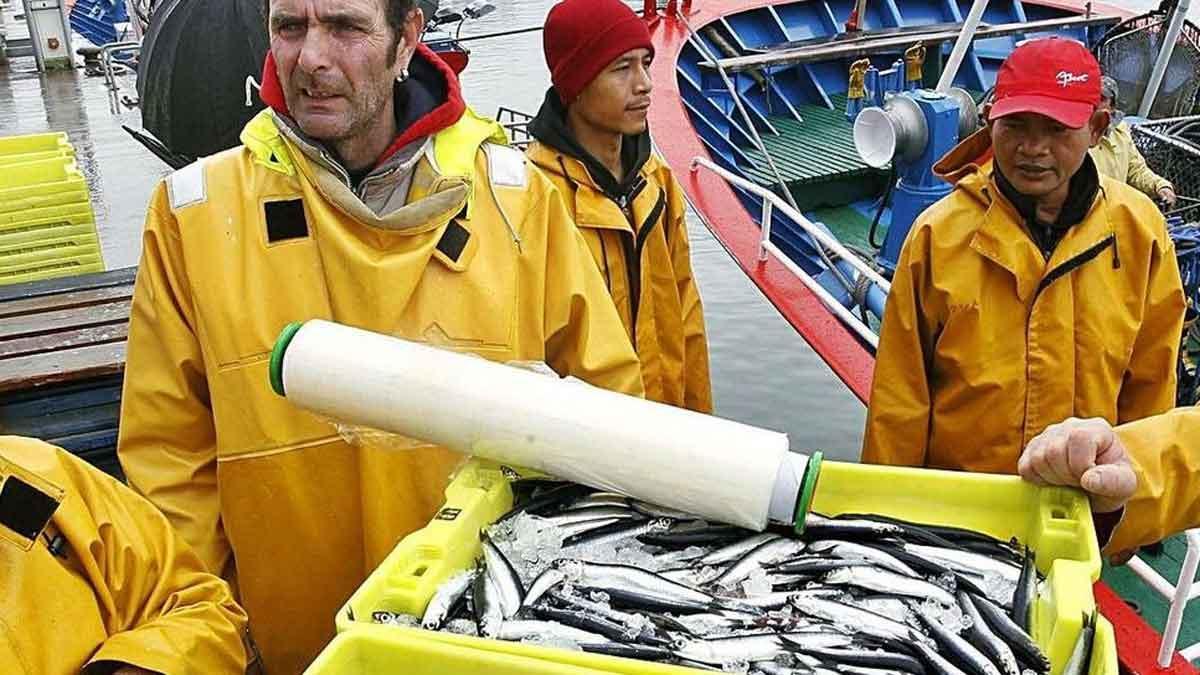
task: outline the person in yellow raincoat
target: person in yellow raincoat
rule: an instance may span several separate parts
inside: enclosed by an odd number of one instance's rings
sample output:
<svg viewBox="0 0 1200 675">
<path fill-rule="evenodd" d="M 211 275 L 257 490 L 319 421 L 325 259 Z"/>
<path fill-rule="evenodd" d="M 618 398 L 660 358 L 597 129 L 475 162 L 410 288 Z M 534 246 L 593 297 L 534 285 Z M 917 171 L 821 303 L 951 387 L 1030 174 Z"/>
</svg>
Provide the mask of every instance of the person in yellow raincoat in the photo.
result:
<svg viewBox="0 0 1200 675">
<path fill-rule="evenodd" d="M 865 462 L 1015 474 L 1022 447 L 1048 426 L 1071 417 L 1099 417 L 1119 424 L 1163 412 L 1174 406 L 1177 358 L 1185 303 L 1172 244 L 1161 215 L 1148 198 L 1120 182 L 1100 176 L 1086 150 L 1107 126 L 1107 113 L 1096 109 L 1100 98 L 1098 64 L 1086 49 L 1071 40 L 1053 38 L 1029 41 L 1012 52 L 998 75 L 989 126 L 966 140 L 935 167 L 955 186 L 953 192 L 918 217 L 902 251 L 883 320 L 863 451 Z M 995 161 L 980 166 L 975 160 L 993 150 Z"/>
<path fill-rule="evenodd" d="M 1039 484 L 1064 485 L 1083 488 L 1090 496 L 1099 534 L 1107 552 L 1125 552 L 1159 541 L 1175 533 L 1200 526 L 1200 433 L 1200 406 L 1179 409 L 1114 428 L 1104 419 L 1071 419 L 1052 426 L 1030 442 L 1020 459 L 1020 473 L 1026 479 Z"/>
<path fill-rule="evenodd" d="M 713 411 L 708 352 L 701 298 L 692 271 L 683 192 L 667 164 L 652 151 L 646 120 L 652 88 L 648 68 L 654 53 L 646 23 L 619 0 L 566 0 L 551 8 L 543 33 L 544 53 L 554 81 L 528 130 L 536 140 L 527 148 L 528 157 L 550 177 L 562 194 L 603 276 L 640 359 L 647 398 L 707 413 Z"/>
<path fill-rule="evenodd" d="M 424 19 L 408 0 L 270 0 L 270 48 L 261 94 L 270 107 L 246 125 L 242 146 L 199 161 L 166 178 L 151 198 L 133 303 L 118 452 L 130 484 L 160 507 L 209 568 L 234 582 L 267 674 L 297 674 L 333 636 L 337 609 L 404 535 L 425 525 L 441 505 L 448 475 L 462 458 L 441 448 L 419 447 L 403 450 L 343 440 L 334 424 L 298 409 L 270 389 L 268 355 L 281 329 L 291 321 L 319 318 L 467 352 L 498 361 L 538 361 L 593 384 L 635 395 L 644 393 L 637 358 L 598 272 L 555 187 L 518 152 L 503 145 L 502 128 L 466 109 L 450 69 L 418 41 Z"/>
<path fill-rule="evenodd" d="M 0 435 L 0 673 L 7 675 L 151 675 L 243 675 L 248 660 L 244 643 L 246 616 L 226 583 L 208 571 L 155 507 L 125 486 L 66 451 L 34 439 Z"/>
<path fill-rule="evenodd" d="M 1161 200 L 1169 205 L 1174 205 L 1177 200 L 1173 184 L 1150 169 L 1141 153 L 1134 144 L 1129 125 L 1119 119 L 1120 114 L 1117 105 L 1118 85 L 1112 78 L 1105 76 L 1102 80 L 1102 95 L 1100 108 L 1109 112 L 1112 119 L 1107 129 L 1090 152 L 1100 174 L 1124 182 L 1153 199 Z"/>
</svg>

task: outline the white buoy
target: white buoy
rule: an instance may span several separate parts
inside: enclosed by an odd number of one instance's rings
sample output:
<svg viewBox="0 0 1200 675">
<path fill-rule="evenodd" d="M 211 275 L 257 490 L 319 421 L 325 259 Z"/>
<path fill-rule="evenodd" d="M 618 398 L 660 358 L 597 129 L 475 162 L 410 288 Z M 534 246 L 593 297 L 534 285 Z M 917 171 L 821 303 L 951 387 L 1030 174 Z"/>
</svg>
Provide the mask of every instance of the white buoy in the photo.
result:
<svg viewBox="0 0 1200 675">
<path fill-rule="evenodd" d="M 286 328 L 270 359 L 272 387 L 294 404 L 339 421 L 395 433 L 463 453 L 538 471 L 603 490 L 610 490 L 714 520 L 761 531 L 771 521 L 802 525 L 819 473 L 820 453 L 811 457 L 789 452 L 787 435 L 482 359 L 316 319 Z"/>
</svg>

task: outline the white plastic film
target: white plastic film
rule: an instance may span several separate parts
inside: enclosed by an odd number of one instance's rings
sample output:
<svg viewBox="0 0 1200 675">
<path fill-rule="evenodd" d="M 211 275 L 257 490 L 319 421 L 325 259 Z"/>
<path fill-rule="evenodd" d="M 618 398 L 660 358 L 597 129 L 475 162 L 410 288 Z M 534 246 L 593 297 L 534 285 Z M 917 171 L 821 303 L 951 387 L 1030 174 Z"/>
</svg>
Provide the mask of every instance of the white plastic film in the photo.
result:
<svg viewBox="0 0 1200 675">
<path fill-rule="evenodd" d="M 764 529 L 775 484 L 789 449 L 786 435 L 621 394 L 395 338 L 323 321 L 309 321 L 293 336 L 284 358 L 282 376 L 287 398 L 295 404 L 346 423 L 385 430 L 499 462 L 525 467 L 601 489 L 615 491 L 710 519 L 755 529 Z"/>
</svg>

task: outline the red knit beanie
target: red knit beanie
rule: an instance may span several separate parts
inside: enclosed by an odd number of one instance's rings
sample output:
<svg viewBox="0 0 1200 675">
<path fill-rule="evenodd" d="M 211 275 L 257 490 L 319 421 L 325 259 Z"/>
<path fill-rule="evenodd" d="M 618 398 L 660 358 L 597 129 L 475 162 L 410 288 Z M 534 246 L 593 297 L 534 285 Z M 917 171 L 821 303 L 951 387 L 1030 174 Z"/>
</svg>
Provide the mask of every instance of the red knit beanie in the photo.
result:
<svg viewBox="0 0 1200 675">
<path fill-rule="evenodd" d="M 552 8 L 547 18 L 543 34 L 544 51 L 554 87 L 565 105 L 569 105 L 599 73 L 623 53 L 639 48 L 653 49 L 647 25 L 635 12 L 619 0 L 564 0 Z"/>
</svg>

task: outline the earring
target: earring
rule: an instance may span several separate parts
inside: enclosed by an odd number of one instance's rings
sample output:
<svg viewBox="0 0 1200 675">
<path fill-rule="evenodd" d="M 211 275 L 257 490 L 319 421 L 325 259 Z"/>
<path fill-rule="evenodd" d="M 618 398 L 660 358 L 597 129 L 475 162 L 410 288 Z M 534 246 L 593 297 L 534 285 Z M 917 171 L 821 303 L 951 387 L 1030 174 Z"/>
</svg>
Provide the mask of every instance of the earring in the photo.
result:
<svg viewBox="0 0 1200 675">
<path fill-rule="evenodd" d="M 399 74 L 397 78 L 397 81 L 402 83 L 406 81 L 409 77 L 408 69 L 406 67 L 401 69 Z"/>
</svg>

